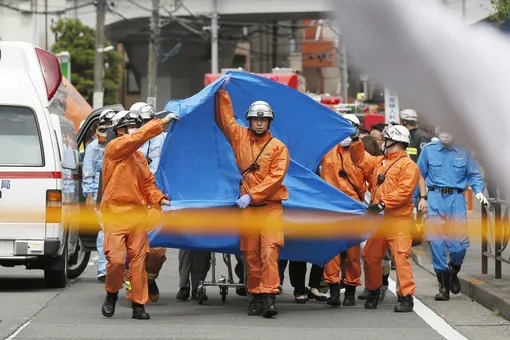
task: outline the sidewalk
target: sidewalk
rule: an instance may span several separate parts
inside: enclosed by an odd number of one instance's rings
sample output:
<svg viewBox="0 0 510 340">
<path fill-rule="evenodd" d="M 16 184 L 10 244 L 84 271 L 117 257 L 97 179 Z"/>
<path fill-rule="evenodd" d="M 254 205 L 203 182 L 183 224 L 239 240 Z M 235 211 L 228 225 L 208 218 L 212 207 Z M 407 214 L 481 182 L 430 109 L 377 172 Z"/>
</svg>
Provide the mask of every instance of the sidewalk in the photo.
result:
<svg viewBox="0 0 510 340">
<path fill-rule="evenodd" d="M 471 244 L 467 252 L 459 277 L 461 284 L 461 292 L 505 319 L 510 320 L 510 265 L 502 263 L 502 279 L 495 279 L 495 263 L 493 259 L 489 259 L 488 275 L 481 275 L 481 239 L 471 239 Z M 432 258 L 430 248 L 426 242 L 420 246 L 412 248 L 412 257 L 415 263 L 435 276 L 432 265 Z M 481 213 L 479 207 L 475 207 L 475 210 L 468 215 L 468 219 L 472 221 L 480 219 Z M 510 247 L 503 253 L 503 257 L 510 258 Z"/>
</svg>

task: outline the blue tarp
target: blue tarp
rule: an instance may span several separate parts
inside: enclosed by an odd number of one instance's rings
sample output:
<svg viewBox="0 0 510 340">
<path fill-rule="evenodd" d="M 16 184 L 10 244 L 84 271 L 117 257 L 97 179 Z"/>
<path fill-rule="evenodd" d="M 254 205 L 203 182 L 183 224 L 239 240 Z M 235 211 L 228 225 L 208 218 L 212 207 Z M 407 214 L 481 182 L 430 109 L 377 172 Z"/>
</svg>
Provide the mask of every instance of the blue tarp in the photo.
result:
<svg viewBox="0 0 510 340">
<path fill-rule="evenodd" d="M 268 101 L 275 113 L 275 119 L 271 126 L 272 135 L 287 144 L 291 158 L 291 163 L 284 183 L 289 191 L 289 200 L 283 203 L 286 213 L 296 209 L 308 209 L 311 213 L 321 211 L 338 212 L 340 220 L 350 214 L 358 215 L 364 213 L 364 206 L 325 182 L 314 173 L 323 156 L 335 145 L 355 131 L 351 124 L 339 115 L 305 95 L 289 87 L 256 75 L 240 72 L 229 72 L 197 94 L 187 99 L 170 101 L 165 107 L 165 111 L 177 113 L 180 118 L 170 129 L 163 147 L 159 168 L 156 174 L 157 186 L 172 199 L 172 209 L 203 208 L 233 206 L 238 195 L 240 175 L 235 164 L 232 149 L 214 121 L 214 95 L 228 77 L 229 81 L 227 88 L 233 103 L 236 118 L 239 124 L 247 126 L 244 116 L 250 104 L 257 100 Z M 285 245 L 281 252 L 280 258 L 325 264 L 336 254 L 361 241 L 361 239 L 328 239 L 311 241 L 294 239 L 286 234 Z M 239 253 L 239 235 L 204 236 L 171 234 L 157 229 L 150 236 L 151 246 L 160 246 L 172 248 L 204 250 L 235 254 Z"/>
</svg>

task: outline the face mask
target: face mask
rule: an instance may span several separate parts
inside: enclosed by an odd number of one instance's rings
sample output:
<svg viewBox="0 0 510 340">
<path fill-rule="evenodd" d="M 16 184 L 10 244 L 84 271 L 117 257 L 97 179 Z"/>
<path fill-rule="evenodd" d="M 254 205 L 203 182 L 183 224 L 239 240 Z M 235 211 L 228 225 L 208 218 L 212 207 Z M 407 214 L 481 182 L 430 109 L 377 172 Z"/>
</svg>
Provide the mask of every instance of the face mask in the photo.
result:
<svg viewBox="0 0 510 340">
<path fill-rule="evenodd" d="M 138 129 L 135 128 L 130 128 L 127 130 L 129 134 L 135 133 L 134 132 Z"/>
<path fill-rule="evenodd" d="M 381 148 L 385 156 L 386 154 L 387 156 L 388 150 L 388 149 L 392 147 L 392 146 L 397 143 L 395 143 L 388 145 L 387 146 L 387 141 L 384 141 Z"/>
<path fill-rule="evenodd" d="M 352 141 L 350 137 L 348 137 L 346 138 L 340 142 L 340 145 L 345 148 L 346 147 L 350 146 L 350 145 Z"/>
<path fill-rule="evenodd" d="M 440 141 L 444 144 L 451 144 L 453 141 L 453 136 L 447 133 L 440 133 L 439 136 Z"/>
</svg>

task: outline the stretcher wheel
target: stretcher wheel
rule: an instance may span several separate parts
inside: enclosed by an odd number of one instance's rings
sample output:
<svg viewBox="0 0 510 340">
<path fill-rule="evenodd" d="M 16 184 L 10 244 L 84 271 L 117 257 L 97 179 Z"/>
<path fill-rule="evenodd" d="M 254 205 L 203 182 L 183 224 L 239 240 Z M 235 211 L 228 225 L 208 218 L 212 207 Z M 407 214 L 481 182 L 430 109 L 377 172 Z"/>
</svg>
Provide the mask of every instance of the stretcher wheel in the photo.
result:
<svg viewBox="0 0 510 340">
<path fill-rule="evenodd" d="M 226 297 L 228 293 L 228 287 L 220 287 L 221 301 L 224 302 L 226 301 Z"/>
</svg>

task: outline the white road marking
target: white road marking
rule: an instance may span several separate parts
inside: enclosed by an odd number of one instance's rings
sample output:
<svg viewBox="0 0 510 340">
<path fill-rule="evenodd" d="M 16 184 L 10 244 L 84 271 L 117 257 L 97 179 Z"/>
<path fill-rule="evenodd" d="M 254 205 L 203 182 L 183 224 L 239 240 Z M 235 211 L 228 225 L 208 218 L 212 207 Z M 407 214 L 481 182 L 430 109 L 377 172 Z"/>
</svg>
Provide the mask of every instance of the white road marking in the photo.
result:
<svg viewBox="0 0 510 340">
<path fill-rule="evenodd" d="M 32 319 L 29 320 L 18 328 L 15 332 L 3 340 L 11 340 L 15 338 L 21 331 L 31 323 Z"/>
<path fill-rule="evenodd" d="M 442 318 L 429 308 L 422 303 L 421 301 L 414 297 L 414 312 L 430 326 L 447 340 L 469 340 L 462 335 L 451 326 Z M 389 290 L 396 296 L 396 282 L 389 277 Z"/>
</svg>

